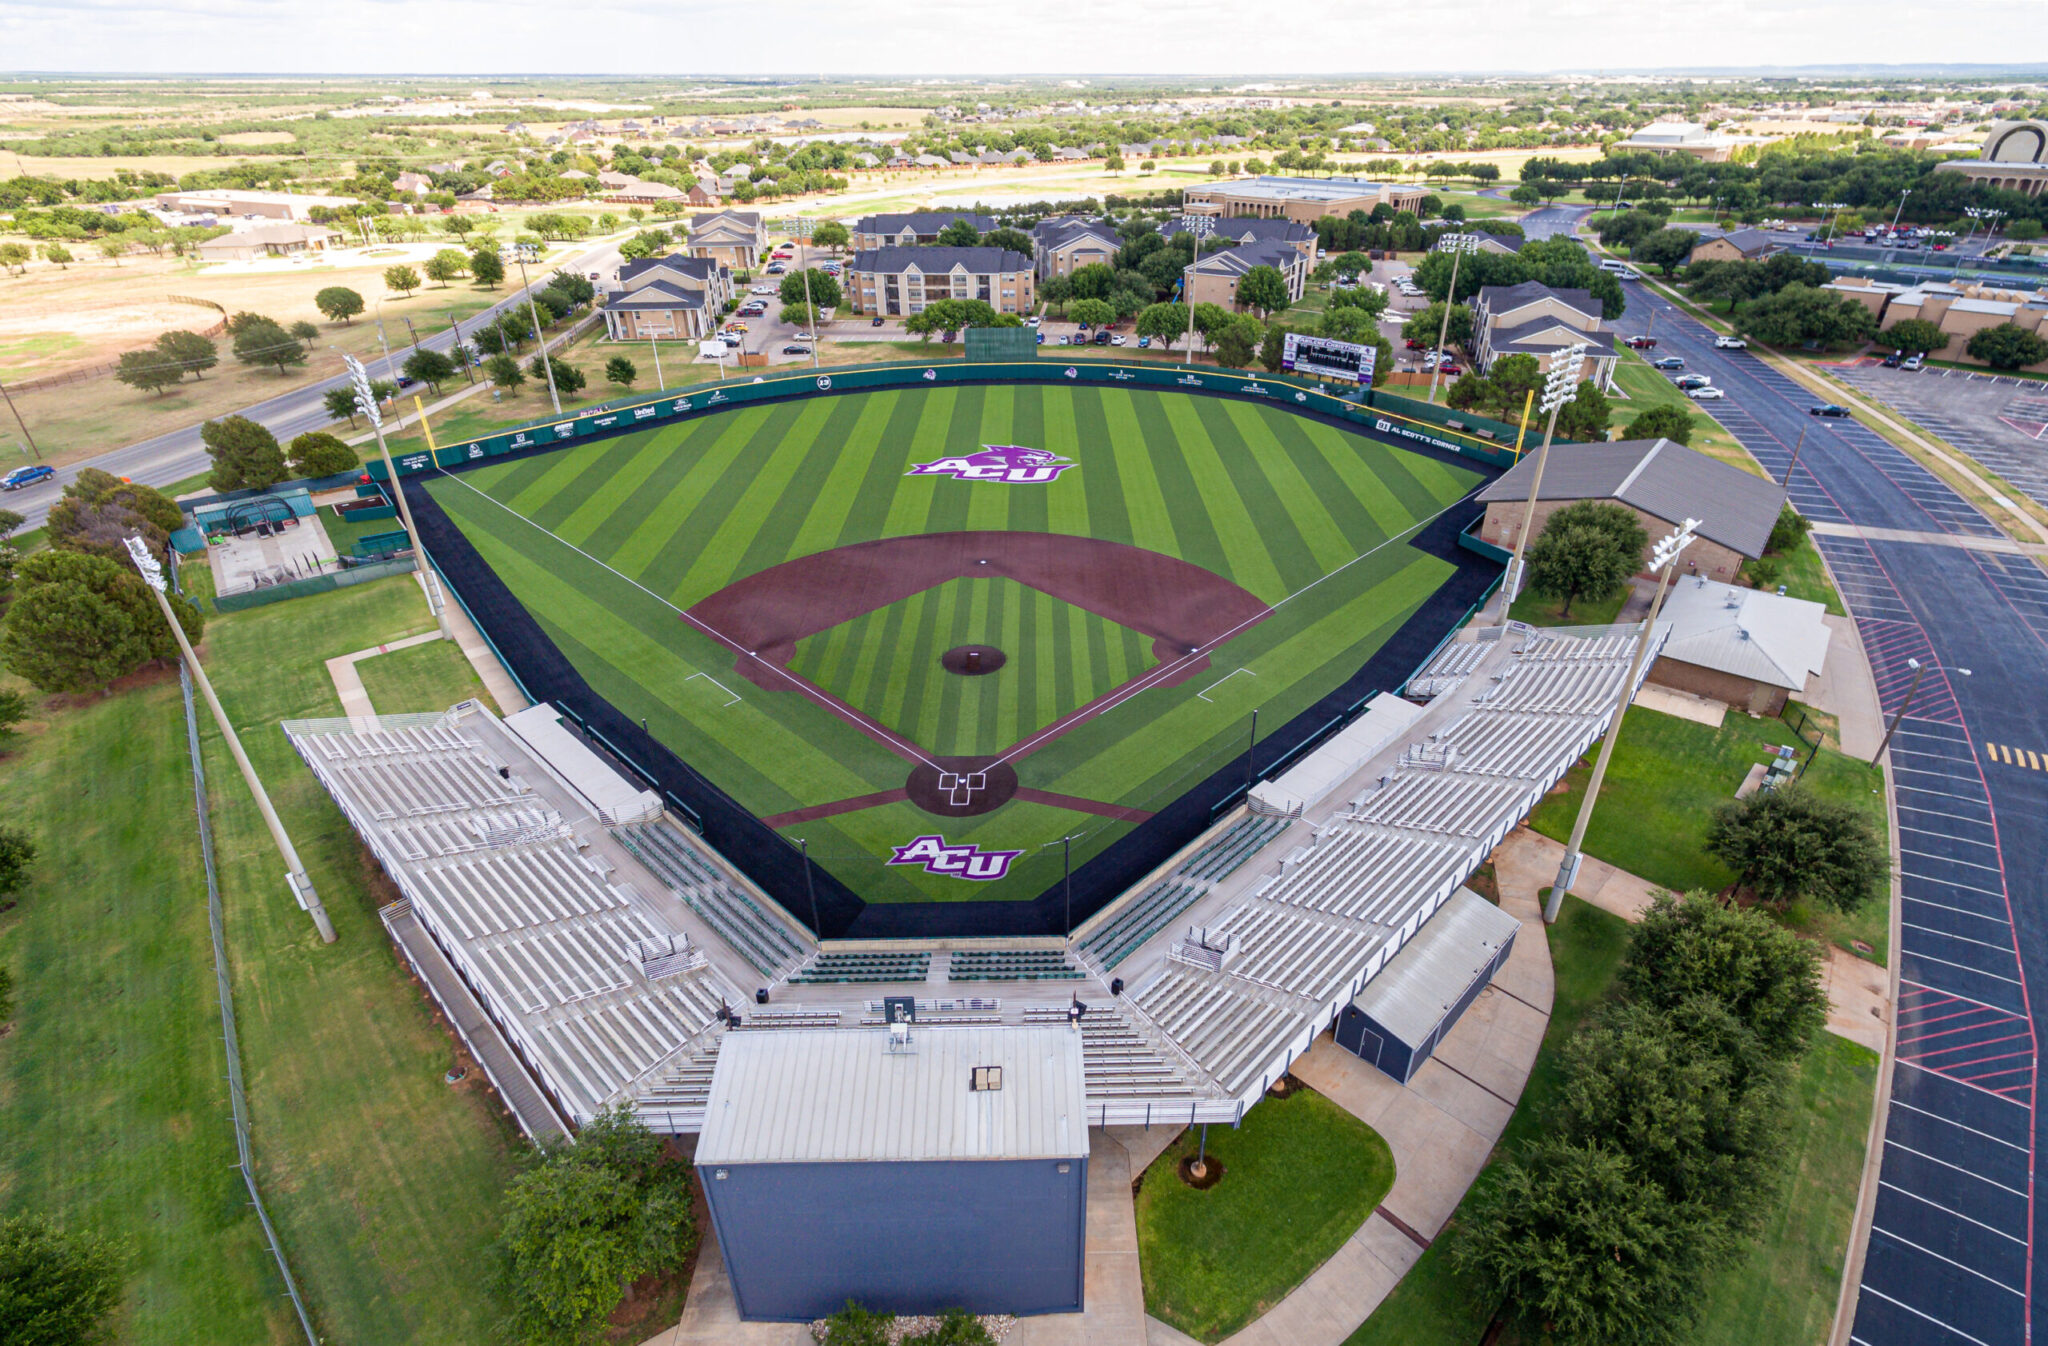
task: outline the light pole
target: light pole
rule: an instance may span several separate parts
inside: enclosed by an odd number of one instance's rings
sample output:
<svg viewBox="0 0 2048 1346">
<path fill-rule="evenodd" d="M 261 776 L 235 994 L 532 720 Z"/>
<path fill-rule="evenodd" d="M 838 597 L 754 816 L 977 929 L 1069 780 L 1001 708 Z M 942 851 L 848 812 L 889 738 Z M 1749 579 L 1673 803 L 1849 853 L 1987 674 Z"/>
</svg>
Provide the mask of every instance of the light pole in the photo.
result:
<svg viewBox="0 0 2048 1346">
<path fill-rule="evenodd" d="M 345 356 L 357 407 L 371 423 L 377 444 L 387 470 L 387 478 L 420 572 L 425 582 L 429 604 L 442 638 L 453 639 L 438 585 L 438 578 L 421 545 L 399 476 L 388 450 L 381 413 L 371 389 L 368 372 L 354 356 Z"/>
<path fill-rule="evenodd" d="M 1437 250 L 1450 252 L 1453 257 L 1453 269 L 1445 300 L 1445 307 L 1433 365 L 1428 402 L 1434 402 L 1443 366 L 1447 358 L 1445 349 L 1451 312 L 1456 303 L 1456 287 L 1459 264 L 1464 253 L 1476 251 L 1480 240 L 1475 234 L 1446 234 L 1439 237 L 1436 246 Z"/>
<path fill-rule="evenodd" d="M 1654 627 L 1679 554 L 1689 545 L 1701 520 L 1690 518 L 1655 545 L 1651 569 L 1661 573 L 1650 610 L 1643 622 L 1636 650 L 1627 674 L 1617 694 L 1616 703 L 1563 858 L 1544 910 L 1545 924 L 1556 923 L 1563 898 L 1576 879 L 1582 858 L 1580 849 L 1637 680 L 1642 671 L 1653 636 Z"/>
<path fill-rule="evenodd" d="M 1963 245 L 1957 249 L 1956 269 L 1959 274 L 1963 259 L 1963 252 L 1969 241 L 1974 238 L 1978 223 L 1985 222 L 1988 252 L 1991 233 L 1995 231 L 1996 222 L 2005 215 L 2006 211 L 1988 208 L 1964 207 L 1964 213 L 1974 221 Z"/>
<path fill-rule="evenodd" d="M 337 936 L 301 861 L 235 731 L 223 709 L 168 600 L 162 567 L 139 536 L 123 539 L 135 565 L 155 597 L 192 678 L 204 698 L 288 868 L 286 881 L 296 903 L 310 914 L 323 943 L 334 943 Z"/>
<path fill-rule="evenodd" d="M 1544 436 L 1536 457 L 1528 503 L 1502 587 L 1503 597 L 1501 610 L 1503 617 L 1520 591 L 1526 544 L 1531 533 L 1547 456 L 1561 407 L 1575 397 L 1578 378 L 1588 347 L 1580 342 L 1555 353 L 1545 381 L 1541 409 L 1548 416 Z"/>
<path fill-rule="evenodd" d="M 808 248 L 804 245 L 798 245 L 800 270 L 802 275 L 806 314 L 810 326 L 809 341 L 812 356 L 814 371 L 819 368 L 819 364 L 816 313 L 811 301 L 811 293 L 807 260 Z"/>
<path fill-rule="evenodd" d="M 475 385 L 475 376 L 473 366 L 465 348 L 458 322 L 452 307 L 449 311 L 452 336 L 451 355 L 461 367 L 468 384 Z"/>
<path fill-rule="evenodd" d="M 665 391 L 665 377 L 663 373 L 659 356 L 658 340 L 654 335 L 650 334 L 649 338 L 651 350 L 657 373 L 658 392 Z"/>
<path fill-rule="evenodd" d="M 1817 203 L 1824 211 L 1824 220 L 1830 212 L 1838 222 L 1838 213 L 1847 203 L 1838 202 Z M 1823 243 L 1831 243 L 1832 235 L 1836 224 L 1830 221 L 1827 228 L 1827 233 Z"/>
<path fill-rule="evenodd" d="M 1899 205 L 1895 209 L 1894 219 L 1891 225 L 1890 233 L 1896 234 L 1906 198 L 1912 194 L 1912 189 L 1902 189 Z"/>
<path fill-rule="evenodd" d="M 1938 663 L 1923 664 L 1915 658 L 1909 658 L 1907 664 L 1914 672 L 1907 692 L 1893 716 L 1879 747 L 1871 760 L 1872 765 L 1877 765 L 1883 758 L 1894 735 L 1917 695 L 1918 689 L 1928 666 L 1956 672 L 1963 676 L 1971 676 L 1971 669 L 1964 667 L 1942 665 Z"/>
<path fill-rule="evenodd" d="M 531 244 L 515 244 L 515 254 L 521 273 L 523 290 L 528 303 L 530 316 L 540 352 L 540 356 L 554 412 L 559 417 L 562 413 L 559 398 L 552 372 L 552 368 L 547 349 L 547 339 L 543 332 L 526 269 L 528 254 L 534 250 Z"/>
<path fill-rule="evenodd" d="M 1193 241 L 1193 258 L 1184 278 L 1183 297 L 1187 305 L 1189 321 L 1185 363 L 1191 366 L 1193 359 L 1193 348 L 1196 334 L 1193 286 L 1195 275 L 1200 259 L 1202 242 L 1214 226 L 1212 217 L 1206 216 L 1185 215 L 1182 222 L 1187 225 Z"/>
<path fill-rule="evenodd" d="M 1790 460 L 1784 480 L 1781 484 L 1788 489 L 1798 461 L 1799 455 L 1809 426 L 1803 424 Z"/>
</svg>

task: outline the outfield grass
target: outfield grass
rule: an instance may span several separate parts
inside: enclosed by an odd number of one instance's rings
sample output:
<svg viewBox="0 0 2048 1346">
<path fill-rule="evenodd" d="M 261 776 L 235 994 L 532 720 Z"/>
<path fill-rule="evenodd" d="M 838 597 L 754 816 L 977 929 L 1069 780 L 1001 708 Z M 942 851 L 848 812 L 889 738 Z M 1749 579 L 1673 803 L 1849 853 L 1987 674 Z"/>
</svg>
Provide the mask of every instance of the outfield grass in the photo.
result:
<svg viewBox="0 0 2048 1346">
<path fill-rule="evenodd" d="M 476 672 L 453 641 L 439 640 L 360 660 L 354 665 L 378 714 L 439 711 L 472 697 L 496 709 Z"/>
<path fill-rule="evenodd" d="M 1464 496 L 1479 480 L 1471 471 L 1254 403 L 1123 389 L 1026 386 L 892 390 L 763 405 L 434 478 L 427 488 L 595 690 L 762 817 L 902 788 L 908 763 L 817 700 L 739 680 L 732 650 L 678 614 L 730 584 L 785 561 L 871 540 L 967 530 L 1004 530 L 1097 538 L 1180 558 L 1238 585 L 1277 610 L 1212 649 L 1209 669 L 1119 703 L 1017 762 L 1023 786 L 1098 803 L 1157 810 L 1241 750 L 1250 712 L 1278 726 L 1352 675 L 1454 573 L 1449 563 L 1406 546 L 1400 534 Z M 898 727 L 927 753 L 1004 745 L 1145 669 L 1151 641 L 1023 588 L 957 580 L 812 635 L 792 657 L 807 679 Z M 1131 826 L 1054 803 L 1012 804 L 947 826 L 949 840 L 1026 851 L 1005 880 L 977 884 L 880 864 L 892 847 L 932 828 L 931 817 L 907 803 L 882 804 L 803 824 L 811 852 L 870 900 L 1032 897 L 1058 878 L 1061 857 L 1040 845 L 1078 831 L 1077 865 Z M 1009 485 L 907 473 L 910 466 L 998 442 L 1050 449 L 1079 463 L 1051 483 Z M 968 642 L 997 645 L 1009 658 L 1001 673 L 973 681 L 937 673 L 937 653 Z"/>
<path fill-rule="evenodd" d="M 1735 874 L 1705 850 L 1704 839 L 1713 810 L 1734 795 L 1752 764 L 1770 761 L 1778 745 L 1805 746 L 1785 721 L 1730 711 L 1719 729 L 1637 706 L 1629 708 L 1584 845 L 1586 853 L 1672 891 L 1719 890 L 1735 881 Z M 1886 829 L 1882 769 L 1823 747 L 1802 780 L 1819 793 L 1864 808 L 1882 837 Z M 1880 897 L 1847 915 L 1796 906 L 1785 917 L 1794 927 L 1850 948 L 1855 939 L 1870 945 L 1876 962 L 1886 961 L 1888 899 Z M 1535 810 L 1529 824 L 1544 835 L 1563 841 L 1570 833 L 1590 771 L 1590 753 Z"/>
<path fill-rule="evenodd" d="M 1218 1341 L 1266 1311 L 1326 1261 L 1354 1233 L 1392 1186 L 1395 1164 L 1386 1143 L 1372 1128 L 1315 1091 L 1302 1087 L 1283 1099 L 1268 1098 L 1246 1113 L 1240 1128 L 1209 1127 L 1206 1153 L 1223 1163 L 1223 1179 L 1205 1192 L 1188 1187 L 1178 1176 L 1179 1161 L 1196 1153 L 1201 1128 L 1193 1128 L 1158 1157 L 1146 1171 L 1134 1205 L 1147 1313 L 1203 1341 Z"/>
<path fill-rule="evenodd" d="M 1782 1141 L 1790 1176 L 1775 1193 L 1767 1219 L 1747 1256 L 1714 1276 L 1688 1340 L 1702 1346 L 1806 1346 L 1824 1339 L 1835 1308 L 1864 1155 L 1879 1057 L 1865 1048 L 1823 1032 L 1794 1072 L 1790 1093 L 1790 1121 Z M 1557 988 L 1552 1017 L 1528 1084 L 1491 1163 L 1475 1182 L 1474 1191 L 1495 1180 L 1500 1157 L 1543 1131 L 1561 1085 L 1564 1046 L 1610 992 L 1626 947 L 1627 927 L 1620 919 L 1567 896 L 1559 923 L 1548 932 Z M 1495 1309 L 1475 1282 L 1453 1271 L 1447 1254 L 1460 1220 L 1458 1215 L 1345 1346 L 1478 1346 Z"/>
</svg>

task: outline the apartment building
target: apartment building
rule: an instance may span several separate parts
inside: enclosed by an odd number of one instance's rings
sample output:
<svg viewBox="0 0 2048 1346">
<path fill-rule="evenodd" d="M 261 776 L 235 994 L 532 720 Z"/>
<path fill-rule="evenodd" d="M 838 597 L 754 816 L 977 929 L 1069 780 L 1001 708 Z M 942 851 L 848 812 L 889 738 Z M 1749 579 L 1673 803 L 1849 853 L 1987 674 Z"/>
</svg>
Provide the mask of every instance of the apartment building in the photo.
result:
<svg viewBox="0 0 2048 1346">
<path fill-rule="evenodd" d="M 1042 220 L 1032 228 L 1034 273 L 1039 283 L 1055 276 L 1067 276 L 1080 267 L 1095 264 L 1110 264 L 1123 244 L 1112 222 L 1068 215 Z"/>
<path fill-rule="evenodd" d="M 1531 280 L 1512 286 L 1484 286 L 1472 300 L 1474 364 L 1482 371 L 1489 370 L 1496 359 L 1509 354 L 1531 354 L 1547 372 L 1555 353 L 1580 342 L 1588 347 L 1583 375 L 1603 390 L 1612 390 L 1613 371 L 1619 362 L 1614 336 L 1603 324 L 1601 302 L 1585 289 L 1556 289 Z"/>
<path fill-rule="evenodd" d="M 1030 258 L 1012 250 L 988 247 L 945 247 L 891 246 L 857 251 L 847 266 L 846 298 L 853 313 L 902 316 L 918 312 L 937 299 L 977 299 L 987 302 L 999 313 L 1028 313 L 1035 303 L 1035 279 Z"/>
<path fill-rule="evenodd" d="M 655 339 L 698 340 L 716 333 L 725 305 L 734 296 L 731 269 L 717 259 L 688 256 L 662 256 L 627 261 L 618 272 L 622 289 L 611 293 L 602 309 L 609 338 L 622 341 Z"/>
<path fill-rule="evenodd" d="M 690 257 L 715 259 L 733 270 L 753 270 L 759 267 L 768 247 L 768 233 L 764 218 L 759 212 L 729 210 L 695 215 L 691 220 L 687 246 Z"/>
<path fill-rule="evenodd" d="M 903 214 L 880 214 L 863 217 L 855 222 L 850 230 L 852 246 L 856 249 L 878 249 L 893 246 L 935 245 L 940 233 L 956 222 L 964 221 L 973 226 L 978 236 L 998 228 L 998 222 L 993 216 L 964 212 L 916 212 Z"/>
</svg>

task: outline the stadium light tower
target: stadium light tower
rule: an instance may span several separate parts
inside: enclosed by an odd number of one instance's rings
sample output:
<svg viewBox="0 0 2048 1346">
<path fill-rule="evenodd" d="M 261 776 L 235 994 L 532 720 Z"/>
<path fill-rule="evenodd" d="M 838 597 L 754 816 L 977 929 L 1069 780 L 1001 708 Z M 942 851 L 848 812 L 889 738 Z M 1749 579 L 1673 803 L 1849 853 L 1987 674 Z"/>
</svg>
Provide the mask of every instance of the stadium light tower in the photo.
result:
<svg viewBox="0 0 2048 1346">
<path fill-rule="evenodd" d="M 529 311 L 540 352 L 540 356 L 555 416 L 560 416 L 562 411 L 547 348 L 547 340 L 539 320 L 531 286 L 527 276 L 526 265 L 530 254 L 537 260 L 539 251 L 533 244 L 516 244 L 515 254 L 521 273 L 523 290 L 529 306 Z"/>
<path fill-rule="evenodd" d="M 382 415 L 374 395 L 367 370 L 354 356 L 346 354 L 345 358 L 357 408 L 370 421 L 387 473 L 387 479 L 425 585 L 430 608 L 443 639 L 452 639 L 453 635 L 445 611 L 445 603 L 439 589 L 438 578 L 423 549 L 384 434 Z"/>
<path fill-rule="evenodd" d="M 1503 581 L 1503 598 L 1501 610 L 1503 617 L 1520 591 L 1526 544 L 1531 533 L 1547 456 L 1561 407 L 1573 399 L 1588 346 L 1584 343 L 1577 343 L 1554 354 L 1545 382 L 1541 409 L 1548 417 L 1544 436 L 1535 460 L 1529 500 L 1517 537 L 1514 552 Z"/>
<path fill-rule="evenodd" d="M 1460 233 L 1440 235 L 1436 245 L 1437 251 L 1449 251 L 1453 256 L 1453 267 L 1449 288 L 1446 293 L 1445 308 L 1435 355 L 1428 401 L 1433 404 L 1446 356 L 1445 348 L 1451 311 L 1456 302 L 1456 290 L 1459 262 L 1464 254 L 1476 251 L 1480 241 L 1478 235 Z"/>
<path fill-rule="evenodd" d="M 224 711 L 167 598 L 167 587 L 161 565 L 141 538 L 132 536 L 123 540 L 143 580 L 153 594 L 177 644 L 189 674 L 203 696 L 287 866 L 286 881 L 296 903 L 310 914 L 323 943 L 334 943 L 337 935 L 304 867 L 234 729 Z"/>
<path fill-rule="evenodd" d="M 1701 520 L 1690 518 L 1654 546 L 1651 569 L 1660 575 L 1649 613 L 1643 621 L 1633 660 L 1617 694 L 1616 703 L 1561 865 L 1544 908 L 1544 923 L 1556 923 L 1564 896 L 1576 880 L 1582 858 L 1580 849 L 1635 686 L 1647 658 L 1655 626 L 1678 557 L 1693 539 Z"/>
<path fill-rule="evenodd" d="M 1894 714 L 1878 749 L 1871 759 L 1872 765 L 1879 765 L 1893 737 L 1917 696 L 1917 692 L 1927 668 L 1932 667 L 1955 672 L 1965 677 L 1972 676 L 1970 668 L 1938 664 L 1931 661 L 1925 664 L 1914 658 L 1909 658 L 1907 662 L 1913 673 L 1909 688 Z"/>
<path fill-rule="evenodd" d="M 1213 217 L 1203 215 L 1183 215 L 1182 222 L 1193 237 L 1194 249 L 1193 260 L 1184 275 L 1182 297 L 1188 309 L 1189 321 L 1185 363 L 1191 366 L 1193 362 L 1193 350 L 1196 332 L 1194 311 L 1193 286 L 1195 271 L 1199 264 L 1202 243 L 1214 229 Z"/>
</svg>

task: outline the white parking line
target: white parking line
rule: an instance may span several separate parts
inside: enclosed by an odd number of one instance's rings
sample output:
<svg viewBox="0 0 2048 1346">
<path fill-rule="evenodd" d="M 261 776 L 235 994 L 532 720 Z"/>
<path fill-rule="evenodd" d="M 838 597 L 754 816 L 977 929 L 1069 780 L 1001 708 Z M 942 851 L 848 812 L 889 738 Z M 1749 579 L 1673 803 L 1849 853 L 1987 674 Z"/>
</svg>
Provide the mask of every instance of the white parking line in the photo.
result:
<svg viewBox="0 0 2048 1346">
<path fill-rule="evenodd" d="M 1945 1117 L 1904 1103 L 1895 1097 L 1893 1101 L 1893 1106 L 1902 1108 L 1972 1133 L 1980 1137 L 2022 1153 L 2031 1153 L 2029 1147 L 2013 1143 Z"/>
<path fill-rule="evenodd" d="M 1947 856 L 1911 850 L 1901 847 L 1901 854 L 1933 859 L 1946 863 L 1959 864 L 2003 875 L 2003 871 L 2001 866 L 1984 865 Z"/>
<path fill-rule="evenodd" d="M 2011 1187 L 1968 1169 L 1913 1149 L 1887 1137 L 1884 1143 L 1889 1147 L 1894 1147 L 1975 1179 L 2024 1199 L 2028 1198 L 2029 1193 Z"/>
<path fill-rule="evenodd" d="M 1890 1296 L 1870 1285 L 1866 1279 L 1860 1288 L 1860 1293 L 1867 1293 L 1894 1305 L 1976 1346 L 1990 1346 L 1990 1344 L 1939 1319 Z"/>
<path fill-rule="evenodd" d="M 1936 935 L 1943 938 L 1953 939 L 2011 954 L 2017 959 L 2017 955 L 2010 943 L 1996 944 L 1929 927 L 1901 921 L 1902 928 L 1916 930 Z"/>
<path fill-rule="evenodd" d="M 1970 916 L 1997 924 L 2010 930 L 2010 923 L 2006 918 L 1986 915 L 1967 909 L 1902 894 L 1902 901 L 1923 905 Z"/>
<path fill-rule="evenodd" d="M 1949 960 L 1939 958 L 1932 955 L 1905 949 L 1901 949 L 1902 956 L 1909 956 L 1926 961 L 1956 968 L 1973 974 L 1987 977 L 2017 986 L 2023 985 L 2020 981 Z M 2008 1009 L 2007 1013 L 2018 1013 Z"/>
<path fill-rule="evenodd" d="M 2025 1299 L 2025 1290 L 2012 1287 L 1995 1278 L 1907 1239 L 1893 1231 L 1885 1229 L 1872 1223 L 1872 1232 L 1881 1234 L 1919 1252 L 1962 1270 L 1990 1284 Z"/>
</svg>

